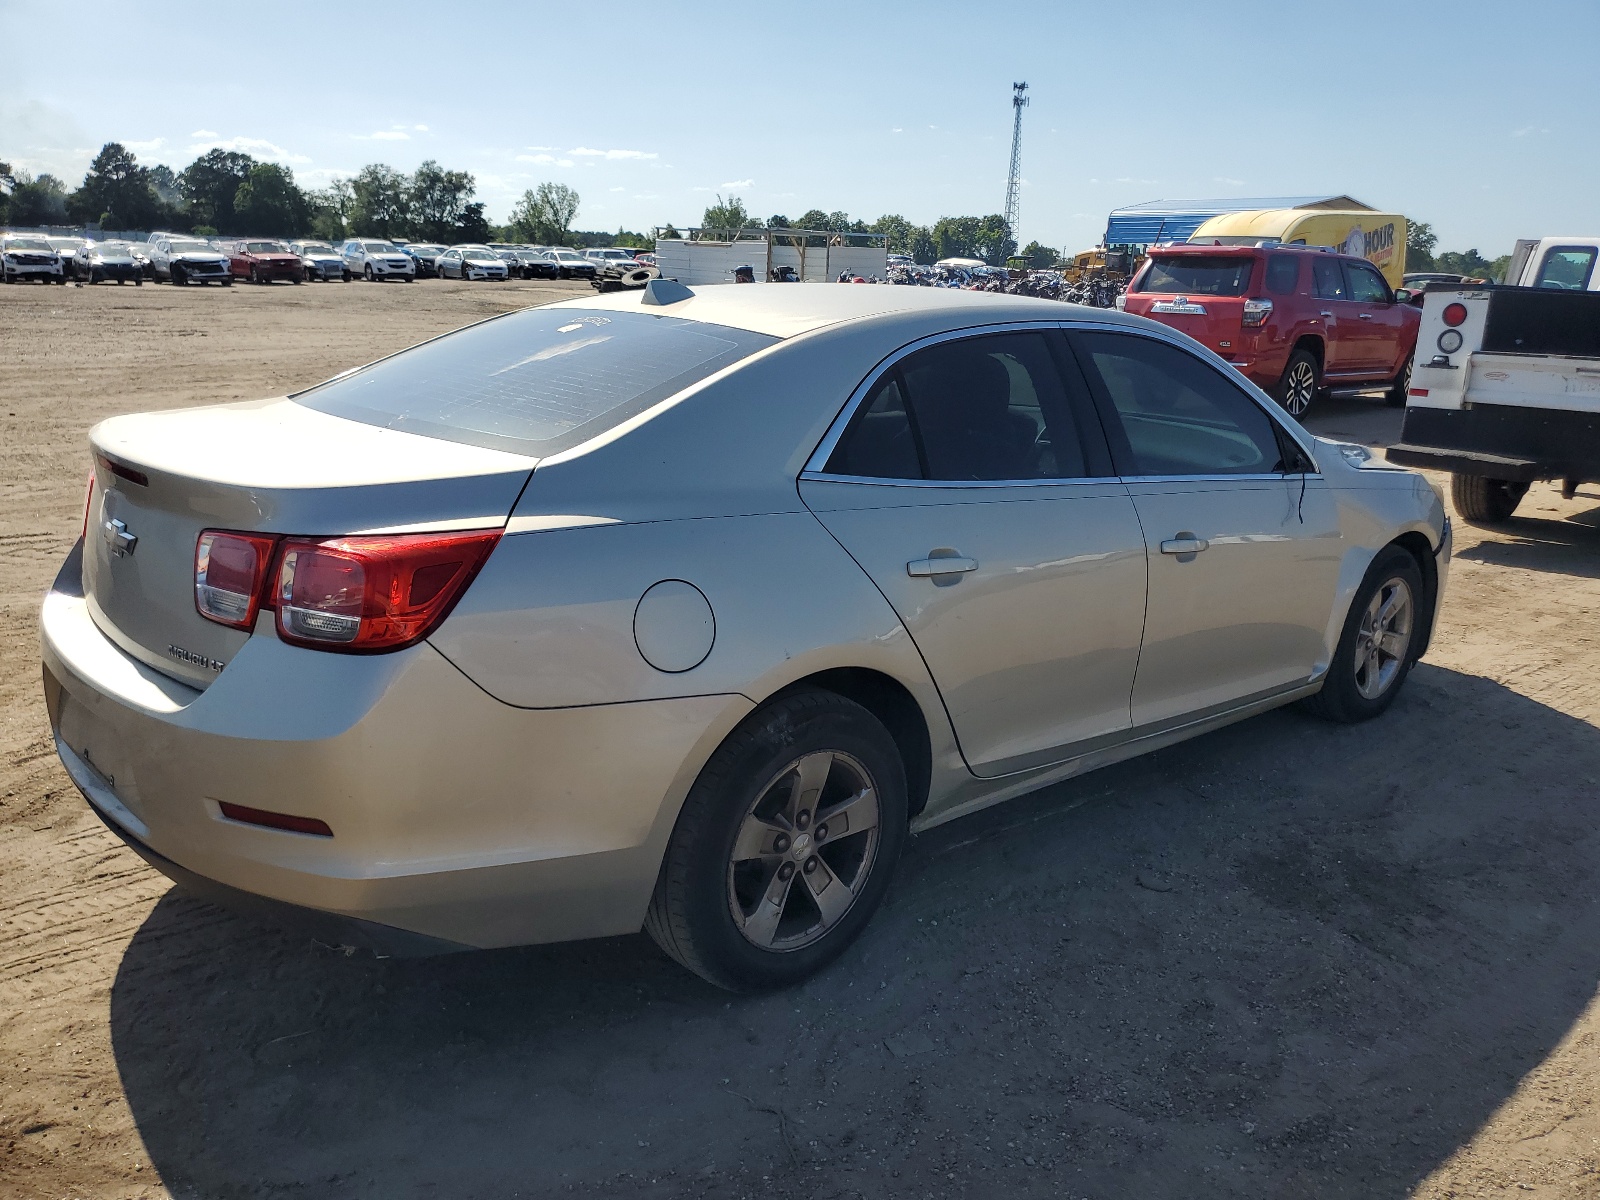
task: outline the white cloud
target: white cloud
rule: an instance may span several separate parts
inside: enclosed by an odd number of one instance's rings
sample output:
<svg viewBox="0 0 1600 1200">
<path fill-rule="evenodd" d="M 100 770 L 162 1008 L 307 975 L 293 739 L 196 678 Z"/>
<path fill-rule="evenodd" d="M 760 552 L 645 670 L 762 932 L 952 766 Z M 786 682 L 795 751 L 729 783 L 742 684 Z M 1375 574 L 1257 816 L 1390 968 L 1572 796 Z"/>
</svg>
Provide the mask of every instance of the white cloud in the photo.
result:
<svg viewBox="0 0 1600 1200">
<path fill-rule="evenodd" d="M 402 130 L 377 131 L 368 135 L 351 135 L 356 140 L 366 140 L 399 141 L 410 140 L 409 134 Z"/>
<path fill-rule="evenodd" d="M 217 139 L 220 135 L 215 131 L 201 129 L 192 132 L 189 136 L 193 139 Z"/>
<path fill-rule="evenodd" d="M 137 155 L 151 155 L 158 151 L 166 141 L 162 136 L 147 140 L 127 140 L 122 143 L 127 149 Z"/>
<path fill-rule="evenodd" d="M 620 186 L 616 186 L 609 189 L 608 190 L 613 193 L 622 192 L 626 190 L 625 188 Z"/>
<path fill-rule="evenodd" d="M 312 161 L 308 156 L 294 154 L 265 139 L 238 136 L 229 139 L 211 140 L 197 142 L 188 147 L 191 154 L 201 154 L 213 149 L 219 149 L 247 153 L 258 158 L 293 165 L 308 164 Z"/>
<path fill-rule="evenodd" d="M 755 186 L 755 182 L 752 178 L 742 180 L 725 182 L 720 185 L 721 188 L 726 190 L 737 189 L 747 189 Z"/>
<path fill-rule="evenodd" d="M 658 158 L 657 153 L 634 150 L 620 149 L 603 150 L 585 147 L 578 147 L 567 152 L 575 157 L 587 157 L 602 158 L 608 160 L 652 160 Z"/>
<path fill-rule="evenodd" d="M 1234 187 L 1240 187 L 1244 186 L 1246 181 L 1227 177 L 1214 177 L 1212 182 Z"/>
<path fill-rule="evenodd" d="M 1540 127 L 1534 125 L 1530 125 L 1512 131 L 1512 136 L 1519 138 L 1528 136 L 1531 134 L 1547 134 L 1550 132 L 1548 128 Z"/>
<path fill-rule="evenodd" d="M 412 127 L 415 131 L 422 132 L 429 132 L 429 126 L 425 124 L 417 124 Z"/>
<path fill-rule="evenodd" d="M 544 165 L 554 165 L 565 168 L 574 166 L 574 160 L 566 158 L 559 158 L 549 153 L 540 153 L 536 154 L 520 154 L 515 156 L 514 161 Z"/>
<path fill-rule="evenodd" d="M 904 128 L 900 127 L 893 127 L 890 132 L 896 134 L 902 133 Z"/>
</svg>

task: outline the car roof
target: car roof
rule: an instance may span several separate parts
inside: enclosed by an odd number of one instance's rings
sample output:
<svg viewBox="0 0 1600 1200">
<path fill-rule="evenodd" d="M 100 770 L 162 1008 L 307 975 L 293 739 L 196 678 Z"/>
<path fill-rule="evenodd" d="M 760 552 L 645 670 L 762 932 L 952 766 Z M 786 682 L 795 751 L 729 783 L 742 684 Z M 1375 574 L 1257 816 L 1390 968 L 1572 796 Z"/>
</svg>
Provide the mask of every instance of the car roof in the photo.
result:
<svg viewBox="0 0 1600 1200">
<path fill-rule="evenodd" d="M 790 284 L 734 284 L 694 285 L 691 299 L 659 307 L 642 305 L 643 289 L 559 302 L 557 307 L 609 311 L 641 311 L 651 315 L 680 317 L 785 338 L 835 324 L 899 315 L 926 314 L 930 333 L 959 326 L 966 318 L 984 324 L 1012 321 L 1091 321 L 1147 328 L 1149 321 L 1111 309 L 1089 308 L 1057 301 L 957 289 L 826 283 Z"/>
</svg>

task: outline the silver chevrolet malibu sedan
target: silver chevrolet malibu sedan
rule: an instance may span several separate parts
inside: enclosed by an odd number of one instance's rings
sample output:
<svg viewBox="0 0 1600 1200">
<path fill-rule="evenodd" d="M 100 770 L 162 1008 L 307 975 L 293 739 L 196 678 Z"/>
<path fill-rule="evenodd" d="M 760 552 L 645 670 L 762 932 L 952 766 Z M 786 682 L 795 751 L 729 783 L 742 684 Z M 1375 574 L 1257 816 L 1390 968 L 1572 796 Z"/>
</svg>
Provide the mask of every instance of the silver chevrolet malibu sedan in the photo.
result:
<svg viewBox="0 0 1600 1200">
<path fill-rule="evenodd" d="M 95 811 L 155 867 L 203 894 L 301 920 L 330 940 L 395 953 L 493 947 L 649 931 L 666 952 L 714 983 L 735 989 L 786 985 L 818 969 L 859 935 L 883 897 L 908 833 L 1296 700 L 1346 723 L 1382 714 L 1429 642 L 1450 559 L 1451 527 L 1431 486 L 1353 446 L 1313 439 L 1217 357 L 1172 329 L 1114 312 L 955 290 L 845 286 L 688 288 L 658 280 L 646 290 L 510 312 L 279 399 L 113 418 L 92 430 L 93 474 L 84 531 L 42 606 L 44 685 L 60 759 Z"/>
</svg>

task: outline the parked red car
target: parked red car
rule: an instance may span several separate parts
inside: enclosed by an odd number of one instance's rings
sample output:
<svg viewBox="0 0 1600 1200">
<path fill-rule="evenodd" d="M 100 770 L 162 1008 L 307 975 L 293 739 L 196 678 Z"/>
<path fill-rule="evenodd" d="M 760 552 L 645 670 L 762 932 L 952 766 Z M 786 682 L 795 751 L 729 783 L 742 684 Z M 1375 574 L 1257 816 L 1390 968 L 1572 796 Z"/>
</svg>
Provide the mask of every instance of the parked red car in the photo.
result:
<svg viewBox="0 0 1600 1200">
<path fill-rule="evenodd" d="M 1249 247 L 1188 244 L 1154 248 L 1125 295 L 1125 311 L 1157 320 L 1185 332 L 1233 364 L 1243 375 L 1274 396 L 1291 415 L 1302 417 L 1320 391 L 1337 389 L 1368 390 L 1384 387 L 1389 405 L 1404 406 L 1420 319 L 1419 311 L 1393 292 L 1378 270 L 1363 258 L 1316 249 L 1283 245 Z"/>
<path fill-rule="evenodd" d="M 290 252 L 285 245 L 274 241 L 250 240 L 234 243 L 229 251 L 231 275 L 235 278 L 246 279 L 253 283 L 269 283 L 278 279 L 285 279 L 296 284 L 303 282 L 305 277 L 304 266 L 299 256 Z"/>
</svg>

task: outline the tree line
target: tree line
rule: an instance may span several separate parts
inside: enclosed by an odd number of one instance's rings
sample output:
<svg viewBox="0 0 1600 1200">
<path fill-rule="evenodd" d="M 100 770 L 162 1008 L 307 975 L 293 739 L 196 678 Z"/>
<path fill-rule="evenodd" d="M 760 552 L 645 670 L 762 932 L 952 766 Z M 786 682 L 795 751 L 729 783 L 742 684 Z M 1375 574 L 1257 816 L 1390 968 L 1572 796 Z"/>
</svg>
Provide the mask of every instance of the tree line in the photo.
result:
<svg viewBox="0 0 1600 1200">
<path fill-rule="evenodd" d="M 507 226 L 493 226 L 476 196 L 475 176 L 428 160 L 408 174 L 381 163 L 369 164 L 349 178 L 338 178 L 322 189 L 302 189 L 289 167 L 221 148 L 208 151 L 177 173 L 165 164 L 142 165 L 128 148 L 112 141 L 99 151 L 76 190 L 49 173 L 35 176 L 0 165 L 0 226 L 95 225 L 108 230 L 170 230 L 208 236 L 234 234 L 286 238 L 307 236 L 334 242 L 353 235 L 449 244 L 497 240 L 576 246 L 603 244 L 647 245 L 645 237 L 620 230 L 617 235 L 572 230 L 581 200 L 573 188 L 550 182 L 523 193 Z"/>
<path fill-rule="evenodd" d="M 716 202 L 705 209 L 701 223 L 702 229 L 728 231 L 758 228 L 794 228 L 829 233 L 883 234 L 889 254 L 904 254 L 923 264 L 950 257 L 973 257 L 998 266 L 1017 254 L 1017 242 L 1002 215 L 942 217 L 931 225 L 918 225 L 898 214 L 885 214 L 870 224 L 841 211 L 808 210 L 795 219 L 776 213 L 762 221 L 751 216 L 740 197 L 732 196 L 725 200 L 718 194 Z M 1034 242 L 1023 250 L 1024 257 L 1055 261 L 1055 252 Z"/>
<path fill-rule="evenodd" d="M 1464 252 L 1448 251 L 1435 253 L 1439 239 L 1427 222 L 1408 223 L 1405 271 L 1410 272 L 1436 271 L 1502 282 L 1510 264 L 1511 254 L 1503 255 L 1491 260 L 1482 256 L 1475 247 Z"/>
</svg>

